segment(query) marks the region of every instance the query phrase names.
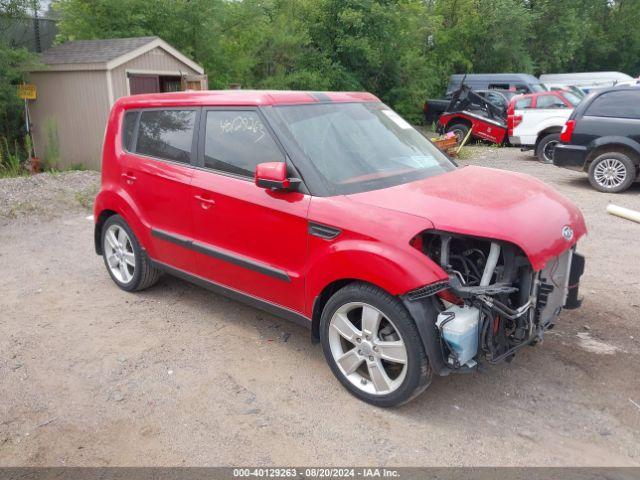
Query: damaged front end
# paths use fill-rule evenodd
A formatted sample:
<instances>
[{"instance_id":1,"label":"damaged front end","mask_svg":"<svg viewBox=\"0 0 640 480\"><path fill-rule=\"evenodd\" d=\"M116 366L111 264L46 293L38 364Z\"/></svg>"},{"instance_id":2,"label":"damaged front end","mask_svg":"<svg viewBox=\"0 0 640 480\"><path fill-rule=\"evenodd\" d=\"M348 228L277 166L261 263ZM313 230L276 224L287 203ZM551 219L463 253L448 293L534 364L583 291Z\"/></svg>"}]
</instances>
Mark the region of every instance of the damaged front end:
<instances>
[{"instance_id":1,"label":"damaged front end","mask_svg":"<svg viewBox=\"0 0 640 480\"><path fill-rule=\"evenodd\" d=\"M472 237L437 231L426 231L414 238L412 244L449 274L449 280L411 291L402 298L412 314L426 320L418 326L435 372L442 375L455 371L468 371L483 361L492 364L505 360L509 361L520 348L540 342L546 330L552 328L562 308L577 308L579 279L584 269L584 258L575 252L575 246L550 259L542 270L535 271L524 252L517 246L508 242Z\"/></svg>"}]
</instances>

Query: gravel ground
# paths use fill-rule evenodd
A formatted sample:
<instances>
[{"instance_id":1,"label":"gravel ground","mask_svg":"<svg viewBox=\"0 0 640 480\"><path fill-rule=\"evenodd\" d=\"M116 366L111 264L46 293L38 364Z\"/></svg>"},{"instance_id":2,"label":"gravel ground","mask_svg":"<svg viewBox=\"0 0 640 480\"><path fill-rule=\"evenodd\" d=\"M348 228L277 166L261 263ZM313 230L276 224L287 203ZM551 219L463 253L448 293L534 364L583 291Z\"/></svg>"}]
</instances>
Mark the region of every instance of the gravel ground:
<instances>
[{"instance_id":1,"label":"gravel ground","mask_svg":"<svg viewBox=\"0 0 640 480\"><path fill-rule=\"evenodd\" d=\"M36 214L42 216L49 216L78 206L88 208L92 205L95 196L99 188L100 174L94 171L70 171L58 173L47 173L31 176L4 179L0 179L0 217L15 217Z\"/></svg>"},{"instance_id":2,"label":"gravel ground","mask_svg":"<svg viewBox=\"0 0 640 480\"><path fill-rule=\"evenodd\" d=\"M311 345L306 330L168 276L149 291L131 295L115 288L93 250L92 228L85 198L97 188L98 174L85 172L0 181L0 456L0 466L82 465L87 466L194 465L379 465L383 466L470 465L640 465L640 332L640 263L637 259L640 225L605 214L607 202L640 209L640 184L624 195L606 195L591 190L585 176L538 163L531 154L508 148L470 147L468 160L461 162L527 172L553 185L579 205L586 217L590 235L579 245L588 262L581 289L585 297L582 309L565 312L542 346L525 349L509 364L502 364L477 374L437 378L424 394L404 407L384 411L355 400L333 378L317 345Z\"/></svg>"}]
</instances>

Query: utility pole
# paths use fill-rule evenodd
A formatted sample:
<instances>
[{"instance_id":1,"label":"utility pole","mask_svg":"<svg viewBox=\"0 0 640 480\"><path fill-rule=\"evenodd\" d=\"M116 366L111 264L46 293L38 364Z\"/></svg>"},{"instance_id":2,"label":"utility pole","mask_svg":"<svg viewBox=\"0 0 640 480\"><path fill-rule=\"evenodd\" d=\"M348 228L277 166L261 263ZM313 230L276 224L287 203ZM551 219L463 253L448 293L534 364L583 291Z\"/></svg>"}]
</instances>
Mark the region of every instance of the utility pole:
<instances>
[{"instance_id":1,"label":"utility pole","mask_svg":"<svg viewBox=\"0 0 640 480\"><path fill-rule=\"evenodd\" d=\"M33 7L34 15L33 19L34 25L34 40L35 50L38 54L42 52L41 44L40 31L40 26L38 14L39 8L39 0L33 0L32 7Z\"/></svg>"}]
</instances>

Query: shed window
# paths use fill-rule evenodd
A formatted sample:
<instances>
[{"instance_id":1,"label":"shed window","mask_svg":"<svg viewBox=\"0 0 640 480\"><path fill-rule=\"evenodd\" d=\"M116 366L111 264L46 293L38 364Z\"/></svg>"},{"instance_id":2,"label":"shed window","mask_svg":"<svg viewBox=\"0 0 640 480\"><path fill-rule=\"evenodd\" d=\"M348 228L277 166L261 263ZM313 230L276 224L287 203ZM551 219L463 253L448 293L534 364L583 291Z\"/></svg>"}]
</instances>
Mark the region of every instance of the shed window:
<instances>
[{"instance_id":1,"label":"shed window","mask_svg":"<svg viewBox=\"0 0 640 480\"><path fill-rule=\"evenodd\" d=\"M185 163L190 163L196 114L194 110L150 110L142 112L139 124L136 152L142 154L164 159Z\"/></svg>"}]
</instances>

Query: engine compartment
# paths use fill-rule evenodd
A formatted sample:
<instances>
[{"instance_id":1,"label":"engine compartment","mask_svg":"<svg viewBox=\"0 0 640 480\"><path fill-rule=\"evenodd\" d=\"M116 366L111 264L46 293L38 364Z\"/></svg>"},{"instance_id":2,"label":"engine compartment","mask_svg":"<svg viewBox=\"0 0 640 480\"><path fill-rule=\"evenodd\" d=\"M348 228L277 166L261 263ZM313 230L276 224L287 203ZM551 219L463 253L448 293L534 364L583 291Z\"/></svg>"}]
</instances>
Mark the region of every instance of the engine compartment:
<instances>
[{"instance_id":1,"label":"engine compartment","mask_svg":"<svg viewBox=\"0 0 640 480\"><path fill-rule=\"evenodd\" d=\"M444 362L451 370L462 370L475 367L477 363L484 362L492 364L512 359L516 351L525 346L541 342L545 330L553 327L553 322L566 302L573 254L575 249L569 249L560 256L549 261L548 265L540 272L535 271L523 251L515 245L495 240L458 235L445 232L427 231L415 238L412 244L442 268L449 276L449 281L420 291L423 297L430 295L437 299L438 314L435 323Z\"/></svg>"}]
</instances>

